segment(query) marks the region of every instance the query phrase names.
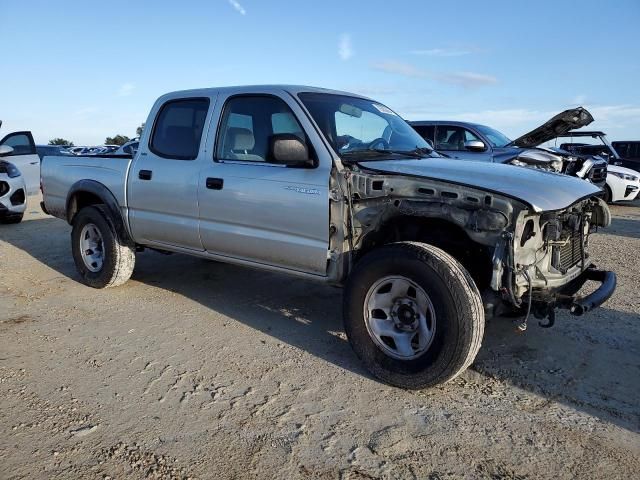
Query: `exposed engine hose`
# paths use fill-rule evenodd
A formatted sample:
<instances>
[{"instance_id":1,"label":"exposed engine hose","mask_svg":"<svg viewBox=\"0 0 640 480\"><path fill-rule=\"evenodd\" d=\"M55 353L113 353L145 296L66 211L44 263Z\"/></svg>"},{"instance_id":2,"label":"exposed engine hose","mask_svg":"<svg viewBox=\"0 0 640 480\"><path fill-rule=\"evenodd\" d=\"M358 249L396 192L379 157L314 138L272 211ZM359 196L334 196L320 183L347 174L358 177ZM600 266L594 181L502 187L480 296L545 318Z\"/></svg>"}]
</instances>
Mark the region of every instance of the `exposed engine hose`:
<instances>
[{"instance_id":1,"label":"exposed engine hose","mask_svg":"<svg viewBox=\"0 0 640 480\"><path fill-rule=\"evenodd\" d=\"M524 275L528 282L529 289L528 298L528 303L526 315L520 324L518 324L518 330L522 331L522 332L526 331L527 327L527 323L531 312L532 302L532 282L531 278L529 274L525 269L521 273Z\"/></svg>"}]
</instances>

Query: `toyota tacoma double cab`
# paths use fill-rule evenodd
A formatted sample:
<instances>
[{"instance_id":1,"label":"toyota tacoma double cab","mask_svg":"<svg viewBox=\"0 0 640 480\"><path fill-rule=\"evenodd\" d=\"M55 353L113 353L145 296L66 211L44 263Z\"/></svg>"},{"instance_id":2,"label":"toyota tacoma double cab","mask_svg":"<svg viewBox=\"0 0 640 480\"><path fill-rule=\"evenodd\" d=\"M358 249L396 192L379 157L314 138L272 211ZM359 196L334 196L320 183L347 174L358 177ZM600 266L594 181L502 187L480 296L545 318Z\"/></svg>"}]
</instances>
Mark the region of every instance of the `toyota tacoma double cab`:
<instances>
[{"instance_id":1,"label":"toyota tacoma double cab","mask_svg":"<svg viewBox=\"0 0 640 480\"><path fill-rule=\"evenodd\" d=\"M124 284L133 273L136 255L146 249L181 253L295 275L344 287L343 317L346 334L355 352L372 373L384 381L404 388L423 388L446 382L469 367L481 345L486 316L512 314L524 331L529 314L552 323L557 308L566 308L578 316L604 303L615 290L616 274L595 268L588 250L591 233L610 224L610 214L597 186L570 176L514 166L479 162L453 162L438 155L401 117L379 102L353 94L303 86L257 86L202 89L170 93L159 98L151 110L135 156L44 157L42 166L43 210L70 223L73 259L83 282L100 289ZM580 297L577 293L588 279L600 284L592 293Z\"/></svg>"}]
</instances>

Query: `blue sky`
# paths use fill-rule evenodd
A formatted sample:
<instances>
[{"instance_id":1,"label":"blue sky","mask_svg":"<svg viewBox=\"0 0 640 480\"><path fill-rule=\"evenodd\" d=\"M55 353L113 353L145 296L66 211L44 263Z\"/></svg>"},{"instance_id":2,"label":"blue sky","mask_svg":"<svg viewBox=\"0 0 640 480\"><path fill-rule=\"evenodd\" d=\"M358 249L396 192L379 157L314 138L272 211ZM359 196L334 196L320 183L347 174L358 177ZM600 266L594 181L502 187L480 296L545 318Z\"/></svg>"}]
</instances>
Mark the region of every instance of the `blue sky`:
<instances>
[{"instance_id":1,"label":"blue sky","mask_svg":"<svg viewBox=\"0 0 640 480\"><path fill-rule=\"evenodd\" d=\"M0 117L4 122L1 133L24 129L32 130L39 144L60 136L81 144L97 144L118 133L132 136L157 96L172 90L210 86L270 83L306 84L352 91L376 98L409 119L459 119L486 123L515 138L565 108L582 104L597 118L592 127L605 129L612 139L640 139L640 0L621 0L616 2L544 0L534 2L495 1L469 2L324 0L313 2L237 0L126 2L0 0L0 39L3 59L0 77Z\"/></svg>"}]
</instances>

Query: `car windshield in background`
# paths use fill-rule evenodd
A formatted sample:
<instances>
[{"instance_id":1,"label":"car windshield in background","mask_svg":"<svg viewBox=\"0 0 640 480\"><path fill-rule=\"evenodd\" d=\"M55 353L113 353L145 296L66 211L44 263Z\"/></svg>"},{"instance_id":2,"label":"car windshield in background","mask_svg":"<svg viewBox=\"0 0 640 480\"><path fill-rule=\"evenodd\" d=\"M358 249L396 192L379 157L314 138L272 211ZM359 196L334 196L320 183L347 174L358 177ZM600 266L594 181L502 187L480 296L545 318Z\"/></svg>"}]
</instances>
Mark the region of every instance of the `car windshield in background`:
<instances>
[{"instance_id":1,"label":"car windshield in background","mask_svg":"<svg viewBox=\"0 0 640 480\"><path fill-rule=\"evenodd\" d=\"M492 147L496 148L500 148L508 146L512 141L502 133L496 130L486 126L482 125L477 125L476 127L489 141Z\"/></svg>"},{"instance_id":2,"label":"car windshield in background","mask_svg":"<svg viewBox=\"0 0 640 480\"><path fill-rule=\"evenodd\" d=\"M427 142L399 116L386 106L369 100L344 95L317 93L300 93L299 97L335 151L343 158L368 159L372 156L385 157L402 156L419 157L436 156Z\"/></svg>"}]
</instances>

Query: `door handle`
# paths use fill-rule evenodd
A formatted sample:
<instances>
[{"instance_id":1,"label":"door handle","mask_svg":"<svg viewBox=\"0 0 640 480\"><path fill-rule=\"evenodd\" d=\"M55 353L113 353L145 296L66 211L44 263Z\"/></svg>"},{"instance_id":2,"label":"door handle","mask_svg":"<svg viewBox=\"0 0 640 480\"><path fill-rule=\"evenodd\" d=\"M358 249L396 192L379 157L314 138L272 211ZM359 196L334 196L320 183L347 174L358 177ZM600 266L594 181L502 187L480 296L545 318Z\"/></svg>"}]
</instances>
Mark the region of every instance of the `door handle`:
<instances>
[{"instance_id":1,"label":"door handle","mask_svg":"<svg viewBox=\"0 0 640 480\"><path fill-rule=\"evenodd\" d=\"M209 189L218 190L222 190L224 181L222 178L214 178L208 177L206 180L206 188Z\"/></svg>"},{"instance_id":2,"label":"door handle","mask_svg":"<svg viewBox=\"0 0 640 480\"><path fill-rule=\"evenodd\" d=\"M38 161L34 162L30 162L30 165L35 165L41 163Z\"/></svg>"},{"instance_id":3,"label":"door handle","mask_svg":"<svg viewBox=\"0 0 640 480\"><path fill-rule=\"evenodd\" d=\"M151 180L152 176L152 171L150 170L140 170L138 175L139 179L144 180Z\"/></svg>"}]
</instances>

